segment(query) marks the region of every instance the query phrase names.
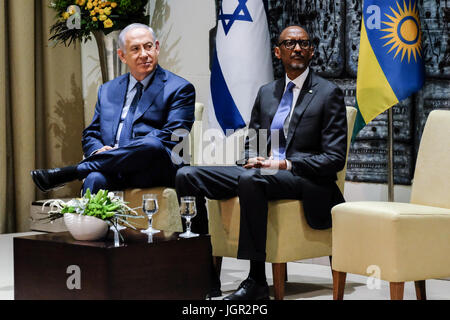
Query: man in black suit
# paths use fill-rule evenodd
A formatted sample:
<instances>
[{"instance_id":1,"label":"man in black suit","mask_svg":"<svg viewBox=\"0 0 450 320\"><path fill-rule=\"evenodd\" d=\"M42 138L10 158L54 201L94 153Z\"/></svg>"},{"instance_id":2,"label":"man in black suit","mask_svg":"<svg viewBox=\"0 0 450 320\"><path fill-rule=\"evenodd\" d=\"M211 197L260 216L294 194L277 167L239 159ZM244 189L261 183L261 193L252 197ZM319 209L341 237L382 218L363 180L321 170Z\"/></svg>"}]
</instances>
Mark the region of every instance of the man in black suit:
<instances>
[{"instance_id":1,"label":"man in black suit","mask_svg":"<svg viewBox=\"0 0 450 320\"><path fill-rule=\"evenodd\" d=\"M347 134L346 111L342 92L337 86L313 73L308 66L315 52L307 32L299 26L290 26L282 31L279 37L278 45L274 51L276 57L282 61L286 72L286 77L260 87L252 112L249 127L257 133L247 136L243 166L229 167L185 167L178 171L176 178L176 188L179 196L196 195L199 218L194 225L198 232L207 233L207 220L204 196L213 199L226 199L238 195L240 203L240 225L238 259L250 259L250 270L248 278L242 282L237 291L224 299L231 300L248 300L269 299L269 293L265 272L268 201L282 199L302 199L307 222L314 229L325 229L331 227L331 207L345 200L335 182L337 178L336 173L344 168L347 145ZM265 135L264 128L267 133L267 142L262 150L257 148ZM216 295L220 294L220 282L216 281Z\"/></svg>"}]
</instances>

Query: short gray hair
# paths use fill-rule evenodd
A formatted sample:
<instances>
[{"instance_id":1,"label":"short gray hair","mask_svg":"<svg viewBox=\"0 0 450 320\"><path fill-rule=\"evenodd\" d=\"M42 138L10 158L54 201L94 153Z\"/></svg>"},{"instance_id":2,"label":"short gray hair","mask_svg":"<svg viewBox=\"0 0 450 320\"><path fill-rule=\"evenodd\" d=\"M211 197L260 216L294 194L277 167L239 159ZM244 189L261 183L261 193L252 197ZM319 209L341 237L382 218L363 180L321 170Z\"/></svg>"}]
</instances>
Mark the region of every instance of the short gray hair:
<instances>
[{"instance_id":1,"label":"short gray hair","mask_svg":"<svg viewBox=\"0 0 450 320\"><path fill-rule=\"evenodd\" d=\"M151 34L155 43L157 40L155 33L153 29L147 25L139 23L134 23L125 27L120 33L118 37L118 43L120 48L124 53L126 50L125 46L125 42L126 34L131 30L140 28L147 29Z\"/></svg>"}]
</instances>

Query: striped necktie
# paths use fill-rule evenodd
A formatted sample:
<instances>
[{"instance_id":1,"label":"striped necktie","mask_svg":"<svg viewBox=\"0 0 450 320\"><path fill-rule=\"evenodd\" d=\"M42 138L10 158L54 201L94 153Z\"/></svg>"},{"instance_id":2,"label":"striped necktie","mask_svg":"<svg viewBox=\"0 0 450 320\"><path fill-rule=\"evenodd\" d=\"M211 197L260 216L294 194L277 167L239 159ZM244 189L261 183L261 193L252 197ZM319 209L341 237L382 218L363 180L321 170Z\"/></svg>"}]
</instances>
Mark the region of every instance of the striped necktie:
<instances>
[{"instance_id":1,"label":"striped necktie","mask_svg":"<svg viewBox=\"0 0 450 320\"><path fill-rule=\"evenodd\" d=\"M119 140L119 146L123 146L128 144L129 143L132 136L132 128L134 115L138 104L140 99L142 95L143 88L143 84L141 82L137 82L135 86L136 90L136 93L132 101L127 114L124 121L123 120L123 125Z\"/></svg>"}]
</instances>

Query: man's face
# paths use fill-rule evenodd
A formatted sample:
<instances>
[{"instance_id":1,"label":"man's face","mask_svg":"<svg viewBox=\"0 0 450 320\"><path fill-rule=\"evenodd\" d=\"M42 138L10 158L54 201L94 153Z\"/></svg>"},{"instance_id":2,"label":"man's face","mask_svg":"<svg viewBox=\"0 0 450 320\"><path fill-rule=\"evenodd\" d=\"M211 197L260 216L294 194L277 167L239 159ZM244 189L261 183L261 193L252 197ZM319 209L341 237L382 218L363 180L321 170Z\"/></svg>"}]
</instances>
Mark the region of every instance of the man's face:
<instances>
[{"instance_id":1,"label":"man's face","mask_svg":"<svg viewBox=\"0 0 450 320\"><path fill-rule=\"evenodd\" d=\"M143 80L148 75L156 68L158 62L159 48L159 42L154 40L150 31L144 28L136 28L127 32L125 36L125 53L122 49L118 49L118 54L122 62L128 65L131 74L139 81Z\"/></svg>"},{"instance_id":2,"label":"man's face","mask_svg":"<svg viewBox=\"0 0 450 320\"><path fill-rule=\"evenodd\" d=\"M299 27L293 26L294 27L289 27L283 30L279 38L279 43L274 52L276 57L281 60L287 73L292 72L301 74L308 66L314 54L314 49L310 41L309 36L305 30ZM296 43L290 40L305 40L301 43ZM289 47L292 43L294 43L294 47L290 48ZM309 46L306 45L309 41Z\"/></svg>"}]
</instances>

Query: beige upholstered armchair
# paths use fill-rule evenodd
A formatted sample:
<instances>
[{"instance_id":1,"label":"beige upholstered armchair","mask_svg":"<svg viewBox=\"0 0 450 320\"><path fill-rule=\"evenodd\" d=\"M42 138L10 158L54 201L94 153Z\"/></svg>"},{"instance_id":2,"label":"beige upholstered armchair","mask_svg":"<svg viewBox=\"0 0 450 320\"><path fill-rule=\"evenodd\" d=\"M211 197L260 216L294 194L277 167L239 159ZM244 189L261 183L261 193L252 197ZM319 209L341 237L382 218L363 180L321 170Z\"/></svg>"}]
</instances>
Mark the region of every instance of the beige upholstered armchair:
<instances>
[{"instance_id":1,"label":"beige upholstered armchair","mask_svg":"<svg viewBox=\"0 0 450 320\"><path fill-rule=\"evenodd\" d=\"M284 283L286 275L286 263L304 259L331 255L331 229L323 230L315 230L309 227L304 216L302 202L297 200L280 200L269 202L267 238L266 250L267 256L266 261L272 263L273 278L275 295L275 299L282 300L284 296ZM222 257L237 257L240 219L239 199L235 197L227 200L208 200L209 224L213 253L219 273ZM349 147L356 113L356 108L347 107L348 137L348 145ZM344 187L346 167L338 175L337 184L343 193Z\"/></svg>"},{"instance_id":2,"label":"beige upholstered armchair","mask_svg":"<svg viewBox=\"0 0 450 320\"><path fill-rule=\"evenodd\" d=\"M158 187L140 189L138 188L132 188L124 190L124 200L128 202L130 207L138 207L142 205L142 194L149 193L157 194L159 206L158 213L153 216L153 227L160 230L176 232L182 232L182 225L181 218L179 214L179 206L176 192L174 188ZM195 121L189 135L191 161L191 165L197 164L198 147L201 143L202 118L204 106L203 104L197 102L195 105ZM147 219L130 219L132 224L139 228L147 228L148 224ZM142 211L138 209L138 213L144 215Z\"/></svg>"},{"instance_id":3,"label":"beige upholstered armchair","mask_svg":"<svg viewBox=\"0 0 450 320\"><path fill-rule=\"evenodd\" d=\"M416 295L418 299L426 299L425 279L450 277L450 111L441 110L430 113L421 139L412 188L410 203L382 202L349 202L338 205L332 209L333 221L332 239L333 243L332 253L333 257L332 263L334 287L333 299L343 299L346 273L365 275L376 271L378 278L389 282L391 299L403 299L404 281L415 281Z\"/></svg>"}]
</instances>

